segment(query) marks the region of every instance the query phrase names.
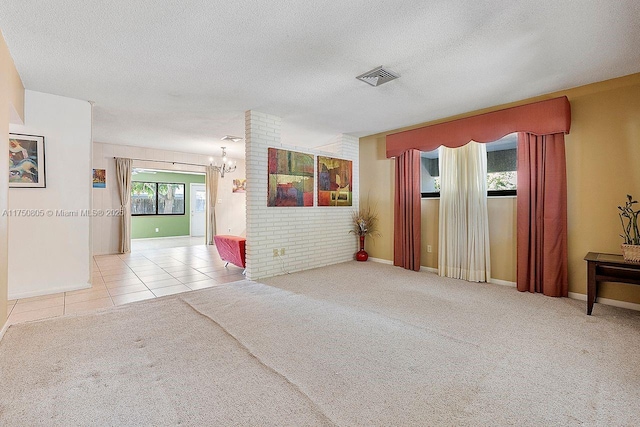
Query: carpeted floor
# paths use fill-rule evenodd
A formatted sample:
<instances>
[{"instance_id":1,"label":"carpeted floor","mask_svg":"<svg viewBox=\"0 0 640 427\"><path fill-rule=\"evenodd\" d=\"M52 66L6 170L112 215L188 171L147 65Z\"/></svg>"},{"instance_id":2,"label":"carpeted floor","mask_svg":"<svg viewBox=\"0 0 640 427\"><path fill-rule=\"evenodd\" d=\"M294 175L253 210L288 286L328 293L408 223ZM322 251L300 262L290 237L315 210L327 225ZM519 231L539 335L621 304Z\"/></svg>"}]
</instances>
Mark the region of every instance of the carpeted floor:
<instances>
[{"instance_id":1,"label":"carpeted floor","mask_svg":"<svg viewBox=\"0 0 640 427\"><path fill-rule=\"evenodd\" d=\"M585 302L519 293L514 288L464 282L373 263L351 262L265 280L263 284L245 281L110 309L93 315L71 316L10 327L0 345L0 425L256 425L303 426L320 425L360 426L597 425L637 425L640 396L640 313L596 304L593 316L585 316Z\"/></svg>"}]
</instances>

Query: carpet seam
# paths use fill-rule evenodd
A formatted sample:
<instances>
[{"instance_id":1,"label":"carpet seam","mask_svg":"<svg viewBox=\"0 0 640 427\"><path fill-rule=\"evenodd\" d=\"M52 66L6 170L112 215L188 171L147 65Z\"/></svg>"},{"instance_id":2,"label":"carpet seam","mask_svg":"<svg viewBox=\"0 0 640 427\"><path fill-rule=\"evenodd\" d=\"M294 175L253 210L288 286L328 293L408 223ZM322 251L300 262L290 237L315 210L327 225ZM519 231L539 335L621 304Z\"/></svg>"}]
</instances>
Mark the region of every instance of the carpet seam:
<instances>
[{"instance_id":1,"label":"carpet seam","mask_svg":"<svg viewBox=\"0 0 640 427\"><path fill-rule=\"evenodd\" d=\"M349 309L356 309L363 313L367 313L382 317L417 330L427 332L460 344L464 344L472 346L478 349L482 348L479 344L453 336L442 331L414 324L399 318L391 316L383 312L365 308L359 305L344 304L338 301L310 296L303 293L290 290L285 290L285 291L297 296L306 298L316 302L328 303L338 307ZM282 290L281 288L260 282L254 282L254 283L274 289Z\"/></svg>"},{"instance_id":2,"label":"carpet seam","mask_svg":"<svg viewBox=\"0 0 640 427\"><path fill-rule=\"evenodd\" d=\"M338 301L308 295L294 290L284 289L268 284L251 280L245 279L233 283L247 282L253 285L260 285L275 290L283 291L299 297L303 297L316 302L328 303L338 307L350 309L356 309L363 313L367 313L386 318L405 326L421 331L427 332L460 344L469 345L480 350L481 345L446 333L443 331L430 328L414 324L407 321L376 310L365 308L359 305L344 304Z\"/></svg>"},{"instance_id":3,"label":"carpet seam","mask_svg":"<svg viewBox=\"0 0 640 427\"><path fill-rule=\"evenodd\" d=\"M254 353L234 335L218 322L209 316L199 310L187 301L181 298L178 299L189 307L195 312L218 326L222 331L236 342L246 353L269 371L282 378L286 383L290 385L309 402L310 402L313 408L327 421L331 423L331 425L338 426L338 424L328 416L316 402L308 396L305 392L301 390L299 386L290 380L284 375L271 366L266 363Z\"/></svg>"}]
</instances>

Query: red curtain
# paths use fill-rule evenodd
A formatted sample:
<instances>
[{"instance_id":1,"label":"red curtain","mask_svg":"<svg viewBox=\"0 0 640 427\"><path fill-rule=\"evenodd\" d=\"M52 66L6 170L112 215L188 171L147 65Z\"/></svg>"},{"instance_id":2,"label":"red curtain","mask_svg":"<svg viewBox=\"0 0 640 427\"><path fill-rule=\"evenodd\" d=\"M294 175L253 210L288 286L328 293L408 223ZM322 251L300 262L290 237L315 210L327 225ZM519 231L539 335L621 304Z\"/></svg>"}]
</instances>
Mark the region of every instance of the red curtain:
<instances>
[{"instance_id":1,"label":"red curtain","mask_svg":"<svg viewBox=\"0 0 640 427\"><path fill-rule=\"evenodd\" d=\"M568 296L567 263L567 197L564 134L537 135L522 132L518 134L517 197L517 289L521 291L538 292L548 296L563 297Z\"/></svg>"},{"instance_id":2,"label":"red curtain","mask_svg":"<svg viewBox=\"0 0 640 427\"><path fill-rule=\"evenodd\" d=\"M395 193L394 216L394 265L417 271L420 270L421 224L420 164L420 150L410 149L397 156L395 162Z\"/></svg>"},{"instance_id":3,"label":"red curtain","mask_svg":"<svg viewBox=\"0 0 640 427\"><path fill-rule=\"evenodd\" d=\"M569 133L571 120L570 104L566 96L482 114L387 135L386 140L386 153L388 158L394 157L409 149L417 149L423 151L430 151L441 145L452 148L463 146L472 140L478 142L491 142L513 132L527 132L539 135L547 135L559 133Z\"/></svg>"},{"instance_id":4,"label":"red curtain","mask_svg":"<svg viewBox=\"0 0 640 427\"><path fill-rule=\"evenodd\" d=\"M419 155L417 150L430 151L441 145L458 148L472 140L479 142L490 142L512 132L519 132L518 160L517 233L517 286L520 291L540 292L552 296L568 296L567 273L566 165L564 147L564 135L569 133L571 122L571 110L567 96L542 101L387 135L386 140L386 157L396 157L396 174L394 264L415 270L419 270L420 252L420 224Z\"/></svg>"}]
</instances>

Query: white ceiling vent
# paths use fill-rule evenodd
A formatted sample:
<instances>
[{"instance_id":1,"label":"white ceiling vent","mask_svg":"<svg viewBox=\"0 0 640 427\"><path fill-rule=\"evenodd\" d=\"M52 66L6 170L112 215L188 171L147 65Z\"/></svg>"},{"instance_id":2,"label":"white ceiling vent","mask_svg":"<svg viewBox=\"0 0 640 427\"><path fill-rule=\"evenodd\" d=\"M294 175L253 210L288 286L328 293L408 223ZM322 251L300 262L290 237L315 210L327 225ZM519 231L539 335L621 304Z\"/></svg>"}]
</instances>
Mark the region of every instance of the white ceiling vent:
<instances>
[{"instance_id":1,"label":"white ceiling vent","mask_svg":"<svg viewBox=\"0 0 640 427\"><path fill-rule=\"evenodd\" d=\"M238 142L242 140L244 138L235 136L229 135L226 135L220 139L224 141Z\"/></svg>"},{"instance_id":2,"label":"white ceiling vent","mask_svg":"<svg viewBox=\"0 0 640 427\"><path fill-rule=\"evenodd\" d=\"M374 86L378 86L385 83L400 77L397 73L384 68L381 66L356 77L356 78L370 85Z\"/></svg>"}]
</instances>

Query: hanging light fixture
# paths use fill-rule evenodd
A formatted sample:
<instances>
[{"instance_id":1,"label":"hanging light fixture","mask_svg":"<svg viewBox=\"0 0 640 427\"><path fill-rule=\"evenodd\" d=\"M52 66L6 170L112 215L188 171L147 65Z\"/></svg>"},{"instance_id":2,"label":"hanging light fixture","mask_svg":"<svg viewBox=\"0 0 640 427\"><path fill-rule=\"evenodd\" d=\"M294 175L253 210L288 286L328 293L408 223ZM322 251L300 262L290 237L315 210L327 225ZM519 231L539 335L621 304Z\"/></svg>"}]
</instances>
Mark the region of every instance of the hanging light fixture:
<instances>
[{"instance_id":1,"label":"hanging light fixture","mask_svg":"<svg viewBox=\"0 0 640 427\"><path fill-rule=\"evenodd\" d=\"M210 158L210 161L215 170L221 174L221 178L224 178L225 173L233 173L236 169L236 164L232 161L227 158L226 147L222 147L222 165L218 166L213 164L213 158Z\"/></svg>"}]
</instances>

